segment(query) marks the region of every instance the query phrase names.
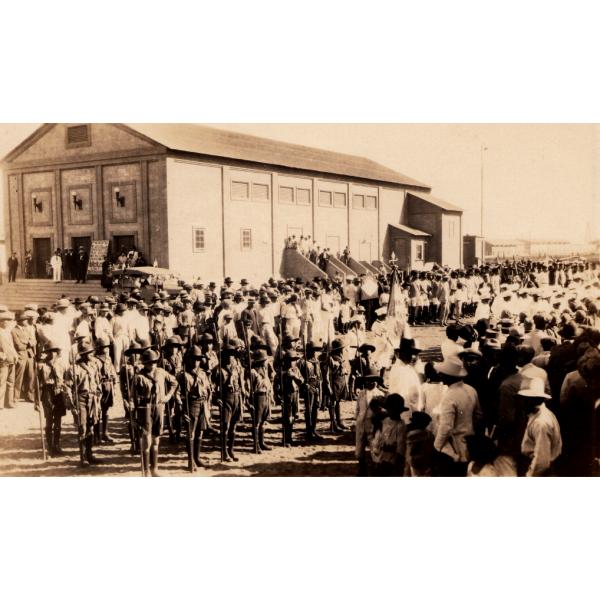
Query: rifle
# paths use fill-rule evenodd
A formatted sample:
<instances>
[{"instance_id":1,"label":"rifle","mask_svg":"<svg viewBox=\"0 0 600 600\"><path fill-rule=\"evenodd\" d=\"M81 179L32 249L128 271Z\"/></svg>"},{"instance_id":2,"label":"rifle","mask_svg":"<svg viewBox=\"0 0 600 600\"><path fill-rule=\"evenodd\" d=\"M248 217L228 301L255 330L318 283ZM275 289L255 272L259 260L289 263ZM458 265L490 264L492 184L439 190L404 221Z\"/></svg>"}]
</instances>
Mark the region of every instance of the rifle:
<instances>
[{"instance_id":1,"label":"rifle","mask_svg":"<svg viewBox=\"0 0 600 600\"><path fill-rule=\"evenodd\" d=\"M35 408L37 409L39 417L39 424L42 447L43 461L45 462L47 459L47 455L45 434L43 425L42 414L42 405L40 392L39 385L39 372L36 364L35 371L35 389L36 401Z\"/></svg>"},{"instance_id":2,"label":"rifle","mask_svg":"<svg viewBox=\"0 0 600 600\"><path fill-rule=\"evenodd\" d=\"M182 390L184 401L184 409L185 411L184 418L186 422L187 430L187 438L188 468L191 473L196 472L196 465L193 459L192 448L193 439L192 441L191 421L187 385L187 380L185 366L182 370L183 384L183 390Z\"/></svg>"},{"instance_id":3,"label":"rifle","mask_svg":"<svg viewBox=\"0 0 600 600\"><path fill-rule=\"evenodd\" d=\"M285 447L286 439L286 432L284 414L284 406L283 363L282 335L283 323L281 319L280 319L278 331L278 346L279 366L279 390L281 407L282 415L282 443Z\"/></svg>"},{"instance_id":4,"label":"rifle","mask_svg":"<svg viewBox=\"0 0 600 600\"><path fill-rule=\"evenodd\" d=\"M161 332L157 332L157 343L159 352L160 360L160 368L164 370L164 338ZM172 420L171 409L168 402L165 406L166 417L167 419L167 426L172 440L173 438L173 425Z\"/></svg>"},{"instance_id":5,"label":"rifle","mask_svg":"<svg viewBox=\"0 0 600 600\"><path fill-rule=\"evenodd\" d=\"M249 341L246 324L242 322L244 333L247 352L248 368L250 395L249 408L251 415L253 432L254 448L254 452L258 454L258 434L256 428L257 427L256 410L254 404L254 385L252 375L252 364L251 351L249 345Z\"/></svg>"},{"instance_id":6,"label":"rifle","mask_svg":"<svg viewBox=\"0 0 600 600\"><path fill-rule=\"evenodd\" d=\"M83 425L81 421L81 415L79 405L79 400L77 386L77 378L75 366L75 353L71 351L71 366L73 378L73 398L74 412L78 435L78 439L80 459L81 466L85 466L83 442Z\"/></svg>"},{"instance_id":7,"label":"rifle","mask_svg":"<svg viewBox=\"0 0 600 600\"><path fill-rule=\"evenodd\" d=\"M222 364L221 345L221 341L218 334L216 321L213 320L213 328L215 336L215 342L217 345L218 369L219 381L219 394L220 398L219 409L220 433L220 442L221 462L225 462L227 457L226 446L224 417L223 396Z\"/></svg>"}]
</instances>

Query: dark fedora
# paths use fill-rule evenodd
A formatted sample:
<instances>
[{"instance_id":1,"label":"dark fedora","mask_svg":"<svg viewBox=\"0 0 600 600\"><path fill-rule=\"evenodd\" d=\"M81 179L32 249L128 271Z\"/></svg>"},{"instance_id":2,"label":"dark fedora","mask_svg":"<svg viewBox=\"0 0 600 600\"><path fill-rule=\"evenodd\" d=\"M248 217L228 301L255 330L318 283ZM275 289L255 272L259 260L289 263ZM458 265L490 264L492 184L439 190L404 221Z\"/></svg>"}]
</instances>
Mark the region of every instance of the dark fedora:
<instances>
[{"instance_id":1,"label":"dark fedora","mask_svg":"<svg viewBox=\"0 0 600 600\"><path fill-rule=\"evenodd\" d=\"M367 343L363 343L358 349L360 353L366 352L367 351L374 352L376 351L376 347L371 344Z\"/></svg>"},{"instance_id":2,"label":"dark fedora","mask_svg":"<svg viewBox=\"0 0 600 600\"><path fill-rule=\"evenodd\" d=\"M415 339L405 338L403 337L400 342L400 344L396 351L401 354L418 354L422 351L417 345Z\"/></svg>"}]
</instances>

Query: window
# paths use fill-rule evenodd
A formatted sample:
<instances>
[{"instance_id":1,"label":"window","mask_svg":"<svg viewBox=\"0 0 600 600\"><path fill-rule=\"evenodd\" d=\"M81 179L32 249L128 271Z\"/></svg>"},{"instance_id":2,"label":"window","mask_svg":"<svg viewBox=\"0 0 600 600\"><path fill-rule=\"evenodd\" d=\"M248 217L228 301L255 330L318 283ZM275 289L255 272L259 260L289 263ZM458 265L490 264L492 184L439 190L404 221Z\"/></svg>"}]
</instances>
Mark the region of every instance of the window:
<instances>
[{"instance_id":1,"label":"window","mask_svg":"<svg viewBox=\"0 0 600 600\"><path fill-rule=\"evenodd\" d=\"M205 228L198 228L194 227L192 231L193 231L193 252L197 253L204 252L206 248L205 245Z\"/></svg>"},{"instance_id":2,"label":"window","mask_svg":"<svg viewBox=\"0 0 600 600\"><path fill-rule=\"evenodd\" d=\"M231 195L232 199L237 200L249 200L249 183L246 182L232 181L231 186Z\"/></svg>"},{"instance_id":3,"label":"window","mask_svg":"<svg viewBox=\"0 0 600 600\"><path fill-rule=\"evenodd\" d=\"M319 204L322 206L327 206L331 207L332 205L332 193L328 191L320 191L319 194Z\"/></svg>"},{"instance_id":4,"label":"window","mask_svg":"<svg viewBox=\"0 0 600 600\"><path fill-rule=\"evenodd\" d=\"M291 204L294 202L294 190L292 187L280 186L279 193L279 199L280 203Z\"/></svg>"},{"instance_id":5,"label":"window","mask_svg":"<svg viewBox=\"0 0 600 600\"><path fill-rule=\"evenodd\" d=\"M423 252L424 248L422 243L417 243L416 248L416 260L420 261L424 260L423 256Z\"/></svg>"},{"instance_id":6,"label":"window","mask_svg":"<svg viewBox=\"0 0 600 600\"><path fill-rule=\"evenodd\" d=\"M368 196L365 196L364 208L373 210L377 208L377 200L376 196L372 196L366 195Z\"/></svg>"},{"instance_id":7,"label":"window","mask_svg":"<svg viewBox=\"0 0 600 600\"><path fill-rule=\"evenodd\" d=\"M311 189L297 188L296 191L296 198L297 204L302 205L311 205Z\"/></svg>"},{"instance_id":8,"label":"window","mask_svg":"<svg viewBox=\"0 0 600 600\"><path fill-rule=\"evenodd\" d=\"M269 201L270 196L269 193L269 186L265 184L256 184L255 182L252 186L252 200L264 202Z\"/></svg>"},{"instance_id":9,"label":"window","mask_svg":"<svg viewBox=\"0 0 600 600\"><path fill-rule=\"evenodd\" d=\"M377 197L372 195L354 194L353 197L353 209L362 209L375 210L377 207Z\"/></svg>"},{"instance_id":10,"label":"window","mask_svg":"<svg viewBox=\"0 0 600 600\"><path fill-rule=\"evenodd\" d=\"M90 126L86 124L82 125L76 125L67 127L66 132L66 143L67 147L78 147L90 145L91 141L90 130Z\"/></svg>"},{"instance_id":11,"label":"window","mask_svg":"<svg viewBox=\"0 0 600 600\"><path fill-rule=\"evenodd\" d=\"M244 251L252 250L252 230L244 227L241 231L241 250Z\"/></svg>"},{"instance_id":12,"label":"window","mask_svg":"<svg viewBox=\"0 0 600 600\"><path fill-rule=\"evenodd\" d=\"M280 186L279 191L279 202L286 204L311 205L311 190L304 188L296 188L288 186Z\"/></svg>"},{"instance_id":13,"label":"window","mask_svg":"<svg viewBox=\"0 0 600 600\"><path fill-rule=\"evenodd\" d=\"M334 207L338 208L345 207L346 205L346 194L341 192L335 192L334 195Z\"/></svg>"}]
</instances>

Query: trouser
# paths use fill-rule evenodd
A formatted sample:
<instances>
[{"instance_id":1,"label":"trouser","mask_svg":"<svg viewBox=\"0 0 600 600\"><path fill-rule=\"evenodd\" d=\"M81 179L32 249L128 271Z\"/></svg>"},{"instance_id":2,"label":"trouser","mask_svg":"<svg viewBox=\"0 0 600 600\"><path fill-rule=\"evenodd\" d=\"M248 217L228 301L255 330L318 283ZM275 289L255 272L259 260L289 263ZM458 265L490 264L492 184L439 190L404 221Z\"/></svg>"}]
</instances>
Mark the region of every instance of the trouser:
<instances>
[{"instance_id":1,"label":"trouser","mask_svg":"<svg viewBox=\"0 0 600 600\"><path fill-rule=\"evenodd\" d=\"M94 426L96 422L95 416L95 410L88 403L88 398L79 398L79 436L83 447L85 460L90 462L94 459L92 450L93 440Z\"/></svg>"},{"instance_id":2,"label":"trouser","mask_svg":"<svg viewBox=\"0 0 600 600\"><path fill-rule=\"evenodd\" d=\"M78 268L77 271L77 282L86 283L87 273L87 269L83 268Z\"/></svg>"},{"instance_id":3,"label":"trouser","mask_svg":"<svg viewBox=\"0 0 600 600\"><path fill-rule=\"evenodd\" d=\"M305 408L305 424L307 437L314 437L316 433L318 419L319 399L318 391L313 391L309 389L304 398Z\"/></svg>"},{"instance_id":4,"label":"trouser","mask_svg":"<svg viewBox=\"0 0 600 600\"><path fill-rule=\"evenodd\" d=\"M113 349L113 362L115 369L119 372L121 368L122 364L122 354L130 346L129 338L125 336L118 336L114 338Z\"/></svg>"},{"instance_id":5,"label":"trouser","mask_svg":"<svg viewBox=\"0 0 600 600\"><path fill-rule=\"evenodd\" d=\"M237 425L241 417L241 408L242 404L241 393L237 392L238 393L227 394L223 400L223 417L224 433L227 449L230 455L233 451Z\"/></svg>"},{"instance_id":6,"label":"trouser","mask_svg":"<svg viewBox=\"0 0 600 600\"><path fill-rule=\"evenodd\" d=\"M300 329L301 323L300 319L296 318L297 319L286 319L285 324L284 331L284 335L294 338L298 338L300 335Z\"/></svg>"},{"instance_id":7,"label":"trouser","mask_svg":"<svg viewBox=\"0 0 600 600\"><path fill-rule=\"evenodd\" d=\"M61 280L61 269L56 268L52 270L53 277L53 281L56 282L62 281Z\"/></svg>"},{"instance_id":8,"label":"trouser","mask_svg":"<svg viewBox=\"0 0 600 600\"><path fill-rule=\"evenodd\" d=\"M278 343L278 339L271 325L266 324L262 326L261 331L262 336L265 340L267 345L268 345L273 357L277 354Z\"/></svg>"},{"instance_id":9,"label":"trouser","mask_svg":"<svg viewBox=\"0 0 600 600\"><path fill-rule=\"evenodd\" d=\"M8 276L8 280L9 282L13 282L16 281L17 268L16 267L12 267L9 269Z\"/></svg>"},{"instance_id":10,"label":"trouser","mask_svg":"<svg viewBox=\"0 0 600 600\"><path fill-rule=\"evenodd\" d=\"M15 407L15 364L2 363L0 366L0 408L9 407Z\"/></svg>"},{"instance_id":11,"label":"trouser","mask_svg":"<svg viewBox=\"0 0 600 600\"><path fill-rule=\"evenodd\" d=\"M293 429L294 420L297 412L299 395L297 392L285 394L284 393L282 405L282 417L283 439L283 445L286 446L292 443Z\"/></svg>"},{"instance_id":12,"label":"trouser","mask_svg":"<svg viewBox=\"0 0 600 600\"><path fill-rule=\"evenodd\" d=\"M269 448L264 441L264 428L269 412L269 397L264 393L256 393L252 402L252 428L254 447L254 452L258 453Z\"/></svg>"},{"instance_id":13,"label":"trouser","mask_svg":"<svg viewBox=\"0 0 600 600\"><path fill-rule=\"evenodd\" d=\"M32 402L34 401L34 383L35 371L34 358L26 355L20 355L15 368L15 398Z\"/></svg>"},{"instance_id":14,"label":"trouser","mask_svg":"<svg viewBox=\"0 0 600 600\"><path fill-rule=\"evenodd\" d=\"M53 399L55 401L47 401L43 403L43 407L45 420L45 427L46 445L52 455L56 450L60 451L60 441L62 422L62 417L64 416L64 412L59 406L57 401Z\"/></svg>"}]
</instances>

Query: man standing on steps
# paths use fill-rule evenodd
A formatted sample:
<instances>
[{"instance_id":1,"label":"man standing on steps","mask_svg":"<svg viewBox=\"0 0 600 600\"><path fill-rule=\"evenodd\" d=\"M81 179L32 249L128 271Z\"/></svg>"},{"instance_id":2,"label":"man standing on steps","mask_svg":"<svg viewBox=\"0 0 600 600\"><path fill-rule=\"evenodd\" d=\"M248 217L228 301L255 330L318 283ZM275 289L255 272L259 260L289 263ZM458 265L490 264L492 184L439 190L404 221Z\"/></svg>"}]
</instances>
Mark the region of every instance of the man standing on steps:
<instances>
[{"instance_id":1,"label":"man standing on steps","mask_svg":"<svg viewBox=\"0 0 600 600\"><path fill-rule=\"evenodd\" d=\"M50 264L52 271L53 280L56 284L60 282L62 278L62 257L60 248L57 248L55 253L50 260Z\"/></svg>"},{"instance_id":2,"label":"man standing on steps","mask_svg":"<svg viewBox=\"0 0 600 600\"><path fill-rule=\"evenodd\" d=\"M87 279L88 259L88 255L83 246L80 246L77 254L75 258L76 283L80 283L85 284Z\"/></svg>"},{"instance_id":3,"label":"man standing on steps","mask_svg":"<svg viewBox=\"0 0 600 600\"><path fill-rule=\"evenodd\" d=\"M17 256L17 253L13 251L7 262L8 270L8 282L15 282L19 263Z\"/></svg>"}]
</instances>

